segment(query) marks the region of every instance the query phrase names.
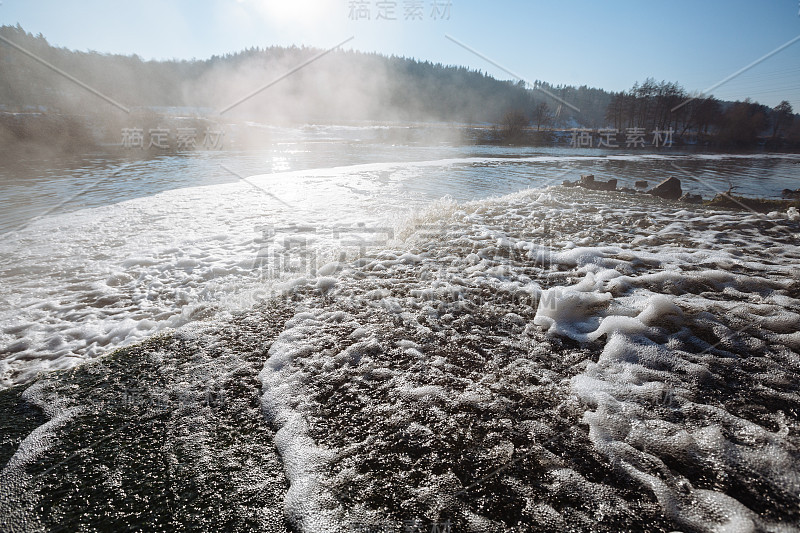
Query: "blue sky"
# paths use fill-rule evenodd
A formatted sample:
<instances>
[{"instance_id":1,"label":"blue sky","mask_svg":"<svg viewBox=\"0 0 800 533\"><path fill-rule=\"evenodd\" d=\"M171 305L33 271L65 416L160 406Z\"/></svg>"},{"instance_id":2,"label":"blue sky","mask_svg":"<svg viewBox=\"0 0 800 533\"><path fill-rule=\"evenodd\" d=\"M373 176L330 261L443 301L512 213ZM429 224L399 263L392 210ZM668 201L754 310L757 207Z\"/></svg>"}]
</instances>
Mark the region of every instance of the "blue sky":
<instances>
[{"instance_id":1,"label":"blue sky","mask_svg":"<svg viewBox=\"0 0 800 533\"><path fill-rule=\"evenodd\" d=\"M73 2L61 0L3 0L0 6L0 24L21 24L28 32L43 34L52 44L74 49L139 55L144 58L204 58L253 46L303 45L327 48L353 36L346 48L405 56L480 69L505 80L510 76L444 37L449 35L529 81L540 79L556 84L582 84L620 91L647 77L677 81L690 90L704 90L794 38L800 35L800 5L797 0L632 1L564 0L555 2L523 1L436 0L441 11L449 3L449 16L432 17L434 0L413 0L422 5L422 20L404 20L407 0L194 0L115 2L96 0ZM772 106L787 98L800 113L800 42L795 43L712 92L722 99L753 99ZM395 20L377 19L381 1L385 7L394 5ZM371 18L354 20L353 4L362 4Z\"/></svg>"}]
</instances>

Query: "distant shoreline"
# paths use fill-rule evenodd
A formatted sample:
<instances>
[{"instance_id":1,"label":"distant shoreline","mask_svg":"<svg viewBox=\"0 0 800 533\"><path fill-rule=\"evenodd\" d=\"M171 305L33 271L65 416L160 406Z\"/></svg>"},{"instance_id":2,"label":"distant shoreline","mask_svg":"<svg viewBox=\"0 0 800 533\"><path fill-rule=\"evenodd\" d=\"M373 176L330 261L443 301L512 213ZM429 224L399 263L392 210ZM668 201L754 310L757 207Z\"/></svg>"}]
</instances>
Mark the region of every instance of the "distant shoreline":
<instances>
[{"instance_id":1,"label":"distant shoreline","mask_svg":"<svg viewBox=\"0 0 800 533\"><path fill-rule=\"evenodd\" d=\"M50 155L75 155L98 151L118 152L132 146L125 146L127 132L139 132L141 144L132 147L154 154L187 152L208 147L207 132L223 135L226 148L249 149L266 144L286 141L280 136L281 130L343 128L376 132L367 141L394 144L438 144L569 148L575 131L596 137L602 128L551 128L538 130L528 126L510 137L499 125L433 122L370 122L366 121L301 123L284 121L269 124L247 121L233 121L198 115L179 115L140 110L133 112L123 120L117 116L112 119L101 115L79 115L42 111L0 112L0 150L7 154L6 159L29 156L42 150ZM596 146L596 141L587 147L615 153L639 152L656 153L677 149L694 153L800 153L800 147L771 143L770 139L760 138L758 145L747 147L727 147L714 144L712 136L692 136L686 139L675 134L671 146L656 147L650 146L626 147L624 130L616 135L616 147ZM194 135L193 142L180 146L179 134L189 131ZM150 139L153 131L163 131L162 147Z\"/></svg>"}]
</instances>

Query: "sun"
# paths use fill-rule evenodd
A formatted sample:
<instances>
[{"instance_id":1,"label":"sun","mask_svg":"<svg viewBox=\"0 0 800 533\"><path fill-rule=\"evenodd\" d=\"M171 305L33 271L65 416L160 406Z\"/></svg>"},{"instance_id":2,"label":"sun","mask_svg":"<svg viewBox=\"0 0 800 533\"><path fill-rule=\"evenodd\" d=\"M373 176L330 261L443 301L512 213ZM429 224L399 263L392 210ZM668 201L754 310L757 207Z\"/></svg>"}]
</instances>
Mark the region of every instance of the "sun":
<instances>
[{"instance_id":1,"label":"sun","mask_svg":"<svg viewBox=\"0 0 800 533\"><path fill-rule=\"evenodd\" d=\"M332 0L238 0L242 4L249 5L272 25L288 26L297 29L321 29L343 18L346 14L341 12L345 7L345 3Z\"/></svg>"}]
</instances>

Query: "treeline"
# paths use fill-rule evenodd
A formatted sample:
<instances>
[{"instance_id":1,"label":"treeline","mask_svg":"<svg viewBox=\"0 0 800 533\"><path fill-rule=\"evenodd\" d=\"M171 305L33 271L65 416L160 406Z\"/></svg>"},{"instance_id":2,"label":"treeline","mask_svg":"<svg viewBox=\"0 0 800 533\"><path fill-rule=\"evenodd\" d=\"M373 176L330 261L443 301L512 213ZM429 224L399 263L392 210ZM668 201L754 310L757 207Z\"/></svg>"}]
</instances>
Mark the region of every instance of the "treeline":
<instances>
[{"instance_id":1,"label":"treeline","mask_svg":"<svg viewBox=\"0 0 800 533\"><path fill-rule=\"evenodd\" d=\"M480 71L399 57L349 51L334 51L279 81L262 92L228 109L231 105L319 54L320 50L301 47L251 48L238 53L215 56L205 60L144 61L139 57L75 51L52 47L42 35L34 36L18 26L0 26L1 35L128 108L189 107L212 113L225 109L224 116L267 121L401 120L476 123L496 123L508 109L533 107L537 100L531 91L518 83L498 80ZM81 87L5 43L0 42L0 103L8 110L33 110L41 108L54 112L78 114L114 113L118 110Z\"/></svg>"},{"instance_id":2,"label":"treeline","mask_svg":"<svg viewBox=\"0 0 800 533\"><path fill-rule=\"evenodd\" d=\"M498 80L481 71L400 57L348 51L335 51L273 85L262 93L234 107L225 115L267 121L399 120L498 124L509 110L520 110L541 128L584 126L603 126L605 109L613 94L601 89L586 87L556 86L536 80L531 87L522 82ZM317 55L321 50L298 47L253 48L204 60L143 61L140 57L75 51L51 46L42 34L34 36L18 26L0 26L1 35L127 107L189 107L213 114ZM117 109L5 43L0 42L0 104L11 110L39 109L70 114L115 113Z\"/></svg>"},{"instance_id":3,"label":"treeline","mask_svg":"<svg viewBox=\"0 0 800 533\"><path fill-rule=\"evenodd\" d=\"M742 102L726 102L718 100L711 95L693 96L677 83L664 81L658 82L650 78L641 83L636 83L630 90L614 94L606 109L605 119L609 126L621 130L638 127L649 131L673 129L677 140L695 139L700 144L739 148L750 147L760 143L773 147L800 147L800 120L796 120L792 107L788 101L783 101L773 109L747 99Z\"/></svg>"},{"instance_id":4,"label":"treeline","mask_svg":"<svg viewBox=\"0 0 800 533\"><path fill-rule=\"evenodd\" d=\"M498 80L483 72L400 57L336 50L285 77L287 73L318 55L322 51L303 47L253 48L204 60L145 61L135 55L129 56L67 50L51 46L43 35L34 36L18 26L0 26L0 35L129 109L189 108L177 111L270 123L293 122L394 121L508 124L513 129L541 131L576 128L637 127L662 130L674 128L677 141L696 138L703 143L744 147L766 141L776 145L798 143L800 125L787 102L773 109L751 102L721 102L710 96L693 99L679 84L648 79L627 91L615 93L585 86L556 86L537 80L531 84ZM116 107L6 43L0 41L0 111L40 111L69 115L102 115L116 126L127 117ZM272 82L276 82L250 98L244 98Z\"/></svg>"}]
</instances>

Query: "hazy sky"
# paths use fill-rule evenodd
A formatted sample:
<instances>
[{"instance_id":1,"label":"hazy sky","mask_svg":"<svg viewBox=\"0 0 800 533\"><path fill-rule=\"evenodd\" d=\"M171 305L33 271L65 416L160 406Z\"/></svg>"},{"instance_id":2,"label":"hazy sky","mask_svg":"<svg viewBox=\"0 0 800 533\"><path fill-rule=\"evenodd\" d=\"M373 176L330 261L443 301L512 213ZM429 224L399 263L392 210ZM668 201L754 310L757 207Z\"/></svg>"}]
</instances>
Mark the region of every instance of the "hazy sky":
<instances>
[{"instance_id":1,"label":"hazy sky","mask_svg":"<svg viewBox=\"0 0 800 533\"><path fill-rule=\"evenodd\" d=\"M54 45L77 49L140 55L144 58L202 58L255 46L303 44L327 49L352 36L345 48L399 55L481 69L503 80L511 76L446 38L447 34L527 80L601 87L610 90L622 90L647 77L677 81L690 90L704 90L800 35L800 5L797 0L582 1L374 0L190 0L121 2L104 0L3 0L0 6L0 24L21 24L28 32L41 33ZM752 98L770 106L785 98L800 112L800 40L712 92L722 99Z\"/></svg>"}]
</instances>

